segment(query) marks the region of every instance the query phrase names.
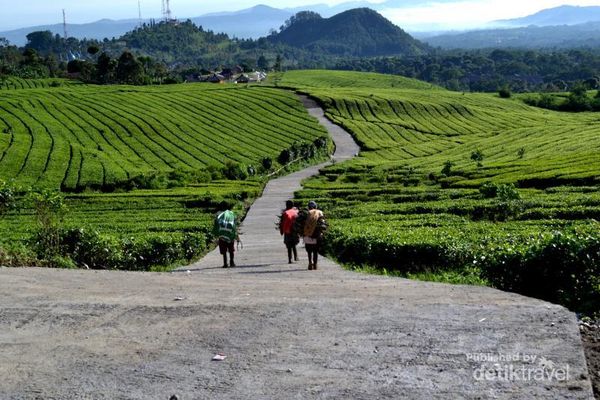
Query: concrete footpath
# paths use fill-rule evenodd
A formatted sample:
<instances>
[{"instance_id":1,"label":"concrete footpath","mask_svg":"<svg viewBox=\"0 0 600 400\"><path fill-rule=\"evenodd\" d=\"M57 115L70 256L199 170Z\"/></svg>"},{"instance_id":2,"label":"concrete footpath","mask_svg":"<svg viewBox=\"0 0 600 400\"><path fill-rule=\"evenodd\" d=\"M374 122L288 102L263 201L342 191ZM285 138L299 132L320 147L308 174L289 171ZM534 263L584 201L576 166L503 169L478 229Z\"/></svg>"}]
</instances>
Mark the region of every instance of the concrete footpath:
<instances>
[{"instance_id":1,"label":"concrete footpath","mask_svg":"<svg viewBox=\"0 0 600 400\"><path fill-rule=\"evenodd\" d=\"M176 394L179 400L205 399L593 399L575 314L560 306L488 288L437 284L358 274L346 271L329 260L321 260L318 271L307 271L306 253L300 248L301 261L288 265L286 251L274 224L286 199L300 188L301 180L318 172L320 165L270 182L245 219L242 229L244 246L237 254L237 268L223 269L221 256L214 251L197 263L166 274L99 271L77 271L0 268L0 399L167 399ZM359 150L348 134L322 117L322 110L305 98L305 105L330 131L337 145L336 159L343 162ZM225 361L210 361L217 352L226 356Z\"/></svg>"}]
</instances>

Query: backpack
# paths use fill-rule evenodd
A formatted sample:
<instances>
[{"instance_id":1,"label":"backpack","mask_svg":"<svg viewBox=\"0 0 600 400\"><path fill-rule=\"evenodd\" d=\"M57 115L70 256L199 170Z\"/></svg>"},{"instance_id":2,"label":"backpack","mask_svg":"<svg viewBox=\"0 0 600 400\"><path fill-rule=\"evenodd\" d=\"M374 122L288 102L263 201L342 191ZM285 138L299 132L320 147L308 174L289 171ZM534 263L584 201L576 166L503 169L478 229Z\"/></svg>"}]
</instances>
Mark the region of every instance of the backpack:
<instances>
[{"instance_id":1,"label":"backpack","mask_svg":"<svg viewBox=\"0 0 600 400\"><path fill-rule=\"evenodd\" d=\"M232 211L226 210L218 215L215 220L214 228L214 232L217 237L225 240L231 242L235 240L238 237L235 215Z\"/></svg>"},{"instance_id":2,"label":"backpack","mask_svg":"<svg viewBox=\"0 0 600 400\"><path fill-rule=\"evenodd\" d=\"M285 234L292 234L296 232L295 228L295 224L298 214L298 210L295 208L291 208L293 209L286 210L282 213L281 220L281 232Z\"/></svg>"},{"instance_id":3,"label":"backpack","mask_svg":"<svg viewBox=\"0 0 600 400\"><path fill-rule=\"evenodd\" d=\"M301 220L302 231L303 236L307 236L316 239L321 240L327 228L327 224L324 218L322 211L318 210L303 210L297 219Z\"/></svg>"},{"instance_id":4,"label":"backpack","mask_svg":"<svg viewBox=\"0 0 600 400\"><path fill-rule=\"evenodd\" d=\"M317 221L315 228L311 237L320 241L322 241L325 233L328 227L328 225L324 217L320 216Z\"/></svg>"}]
</instances>

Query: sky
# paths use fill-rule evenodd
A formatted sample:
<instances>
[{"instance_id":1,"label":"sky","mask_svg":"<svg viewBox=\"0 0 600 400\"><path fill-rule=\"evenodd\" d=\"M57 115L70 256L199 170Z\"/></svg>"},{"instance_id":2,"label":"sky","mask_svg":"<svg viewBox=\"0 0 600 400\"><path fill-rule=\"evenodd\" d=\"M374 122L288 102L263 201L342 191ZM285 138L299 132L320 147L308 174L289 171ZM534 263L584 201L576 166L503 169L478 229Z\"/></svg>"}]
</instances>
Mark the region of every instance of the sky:
<instances>
[{"instance_id":1,"label":"sky","mask_svg":"<svg viewBox=\"0 0 600 400\"><path fill-rule=\"evenodd\" d=\"M549 8L565 4L576 5L600 5L600 0L462 0L440 3L433 0L425 0L415 6L399 9L386 9L381 13L401 27L415 29L426 24L448 29L475 27L493 20L519 17L531 14L545 8ZM105 18L116 19L138 19L138 0L0 0L0 31L45 24L62 23L62 9L66 10L68 23L86 23ZM171 0L171 6L174 16L181 18L194 17L207 13L223 11L234 11L260 4L264 4L279 8L294 7L316 3L337 4L343 2L339 0L230 0L226 2L203 0ZM161 0L140 0L143 18L159 18L161 11Z\"/></svg>"}]
</instances>

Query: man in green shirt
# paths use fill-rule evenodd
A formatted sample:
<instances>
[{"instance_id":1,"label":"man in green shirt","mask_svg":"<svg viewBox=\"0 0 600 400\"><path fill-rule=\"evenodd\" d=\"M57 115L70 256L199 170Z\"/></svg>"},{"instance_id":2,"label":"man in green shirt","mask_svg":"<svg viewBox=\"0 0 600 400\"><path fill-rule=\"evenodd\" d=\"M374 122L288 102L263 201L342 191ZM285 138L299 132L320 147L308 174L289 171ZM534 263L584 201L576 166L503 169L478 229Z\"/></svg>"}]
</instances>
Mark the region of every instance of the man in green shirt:
<instances>
[{"instance_id":1,"label":"man in green shirt","mask_svg":"<svg viewBox=\"0 0 600 400\"><path fill-rule=\"evenodd\" d=\"M215 219L213 232L218 239L218 243L220 252L223 257L223 268L235 267L234 258L235 247L234 245L236 240L239 241L236 217L235 213L230 210L225 210L217 215ZM230 263L227 262L227 253L229 253Z\"/></svg>"}]
</instances>

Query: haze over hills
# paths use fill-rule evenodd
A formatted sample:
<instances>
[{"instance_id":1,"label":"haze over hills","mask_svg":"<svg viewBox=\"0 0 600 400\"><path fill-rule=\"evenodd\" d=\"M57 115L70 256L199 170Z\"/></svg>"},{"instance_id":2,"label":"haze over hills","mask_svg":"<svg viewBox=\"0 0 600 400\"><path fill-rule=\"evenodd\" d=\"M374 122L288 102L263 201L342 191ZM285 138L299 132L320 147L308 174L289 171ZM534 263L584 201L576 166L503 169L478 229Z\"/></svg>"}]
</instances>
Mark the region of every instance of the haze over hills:
<instances>
[{"instance_id":1,"label":"haze over hills","mask_svg":"<svg viewBox=\"0 0 600 400\"><path fill-rule=\"evenodd\" d=\"M101 40L107 38L118 37L133 29L139 24L139 20L114 20L105 19L94 22L81 24L68 24L68 35L80 39L84 38ZM37 31L48 31L63 36L63 24L53 24L51 25L44 25L36 26L3 32L0 32L0 37L4 37L12 44L19 46L25 45L27 41L26 37L29 33Z\"/></svg>"},{"instance_id":2,"label":"haze over hills","mask_svg":"<svg viewBox=\"0 0 600 400\"><path fill-rule=\"evenodd\" d=\"M420 37L421 40L434 47L440 47L444 49L474 49L497 48L514 48L529 49L552 48L560 49L573 48L600 48L600 22L589 22L584 24L552 26L527 26L527 27L480 30L456 33L457 32L428 37Z\"/></svg>"},{"instance_id":3,"label":"haze over hills","mask_svg":"<svg viewBox=\"0 0 600 400\"><path fill-rule=\"evenodd\" d=\"M515 19L494 21L491 25L496 28L458 32L449 32L441 34L416 34L415 36L432 46L448 49L459 48L463 49L502 48L523 48L527 49L550 48L600 47L600 6L581 7L573 6L562 6L551 9L547 9L526 17Z\"/></svg>"},{"instance_id":4,"label":"haze over hills","mask_svg":"<svg viewBox=\"0 0 600 400\"><path fill-rule=\"evenodd\" d=\"M234 12L220 13L213 13L190 18L195 24L218 33L227 33L230 37L247 38L256 38L267 35L271 29L277 29L289 18L295 13L291 11L274 8L262 5ZM69 35L79 39L87 38L100 40L107 38L119 37L139 26L139 20L135 19L120 20L119 21L105 19L96 22L81 24L67 24ZM63 24L52 24L25 28L3 32L0 32L0 36L5 38L15 45L22 46L26 44L26 35L31 32L48 30L55 34L63 35ZM179 18L184 21L189 18ZM142 22L149 23L150 19Z\"/></svg>"},{"instance_id":5,"label":"haze over hills","mask_svg":"<svg viewBox=\"0 0 600 400\"><path fill-rule=\"evenodd\" d=\"M600 6L590 6L586 7L572 6L565 5L554 8L542 10L534 14L522 18L494 21L494 24L501 26L510 26L514 27L534 25L539 26L577 25L596 21L600 21Z\"/></svg>"},{"instance_id":6,"label":"haze over hills","mask_svg":"<svg viewBox=\"0 0 600 400\"><path fill-rule=\"evenodd\" d=\"M307 10L317 12L322 16L326 18L347 10L367 6L376 11L381 11L394 8L403 8L415 6L422 2L415 0L388 0L380 3L372 3L365 1L355 1L342 3L334 6L329 6L325 4L315 4L289 9L280 9L262 5L258 5L247 9L231 12L212 13L190 18L196 24L208 30L227 33L230 37L247 38L256 38L268 35L272 29L278 30L292 15L299 11ZM492 23L493 27L512 27L525 26L533 24L541 26L552 25L568 25L584 23L592 21L600 21L600 7L584 7L562 6L541 11L527 17L509 20L499 20ZM70 36L80 39L84 38L101 40L107 38L119 37L135 28L139 23L138 19L115 20L102 19L98 21L84 24L68 24L68 31ZM26 42L26 34L35 31L48 30L56 34L63 35L63 24L51 24L31 27L8 31L0 32L0 37L4 37L14 44L22 47ZM439 36L438 33L426 32L414 33L420 38ZM449 3L456 0L440 0L439 3ZM499 42L506 43L505 39L500 37ZM179 18L184 20L189 18Z\"/></svg>"}]
</instances>

